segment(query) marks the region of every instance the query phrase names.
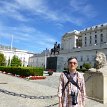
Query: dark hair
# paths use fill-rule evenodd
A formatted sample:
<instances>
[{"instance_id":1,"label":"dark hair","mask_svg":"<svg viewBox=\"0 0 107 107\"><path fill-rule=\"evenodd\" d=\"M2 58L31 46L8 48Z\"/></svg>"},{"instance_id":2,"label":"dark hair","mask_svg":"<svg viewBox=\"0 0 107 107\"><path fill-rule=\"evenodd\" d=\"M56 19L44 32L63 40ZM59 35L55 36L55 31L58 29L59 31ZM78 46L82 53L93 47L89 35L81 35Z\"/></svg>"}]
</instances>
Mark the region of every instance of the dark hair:
<instances>
[{"instance_id":1,"label":"dark hair","mask_svg":"<svg viewBox=\"0 0 107 107\"><path fill-rule=\"evenodd\" d=\"M70 60L74 59L78 60L77 59L76 57L72 57L68 58L68 64Z\"/></svg>"}]
</instances>

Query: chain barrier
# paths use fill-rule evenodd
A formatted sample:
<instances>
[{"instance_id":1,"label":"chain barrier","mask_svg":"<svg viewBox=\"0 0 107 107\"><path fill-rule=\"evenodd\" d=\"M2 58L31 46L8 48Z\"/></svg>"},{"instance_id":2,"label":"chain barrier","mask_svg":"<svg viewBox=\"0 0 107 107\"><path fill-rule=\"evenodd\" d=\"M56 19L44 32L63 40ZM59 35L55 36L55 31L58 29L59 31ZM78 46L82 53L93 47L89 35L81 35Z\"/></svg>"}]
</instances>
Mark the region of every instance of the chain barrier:
<instances>
[{"instance_id":1,"label":"chain barrier","mask_svg":"<svg viewBox=\"0 0 107 107\"><path fill-rule=\"evenodd\" d=\"M22 97L23 98L36 99L51 99L57 97L57 95L49 96L32 96L24 94L20 94L13 92L8 91L3 89L0 89L0 93L1 91L2 93L14 96ZM57 105L58 103L54 104L48 106L44 106L47 107L51 107Z\"/></svg>"},{"instance_id":2,"label":"chain barrier","mask_svg":"<svg viewBox=\"0 0 107 107\"><path fill-rule=\"evenodd\" d=\"M57 97L57 95L49 96L32 96L24 94L20 94L13 92L8 91L3 89L0 89L0 92L4 93L9 95L16 96L24 98L35 99L51 99ZM44 106L46 107L50 107L60 104L58 103L54 103L56 104L52 104L48 106ZM90 75L85 81L86 82L94 75Z\"/></svg>"},{"instance_id":3,"label":"chain barrier","mask_svg":"<svg viewBox=\"0 0 107 107\"><path fill-rule=\"evenodd\" d=\"M14 92L12 92L2 89L0 89L0 92L10 95L16 96L24 98L35 99L48 99L57 97L57 95L49 96L32 96L24 94L18 94Z\"/></svg>"}]
</instances>

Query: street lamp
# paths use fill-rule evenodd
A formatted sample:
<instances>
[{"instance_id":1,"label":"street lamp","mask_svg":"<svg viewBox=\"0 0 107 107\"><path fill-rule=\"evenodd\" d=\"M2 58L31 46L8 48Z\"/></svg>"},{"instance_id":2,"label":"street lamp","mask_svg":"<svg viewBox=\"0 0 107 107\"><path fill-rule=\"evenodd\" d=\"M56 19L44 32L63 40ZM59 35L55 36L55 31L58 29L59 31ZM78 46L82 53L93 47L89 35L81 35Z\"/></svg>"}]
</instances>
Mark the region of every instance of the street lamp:
<instances>
[{"instance_id":1,"label":"street lamp","mask_svg":"<svg viewBox=\"0 0 107 107\"><path fill-rule=\"evenodd\" d=\"M45 54L45 71L46 69L46 63L47 59L46 61L47 57L47 49L46 47Z\"/></svg>"}]
</instances>

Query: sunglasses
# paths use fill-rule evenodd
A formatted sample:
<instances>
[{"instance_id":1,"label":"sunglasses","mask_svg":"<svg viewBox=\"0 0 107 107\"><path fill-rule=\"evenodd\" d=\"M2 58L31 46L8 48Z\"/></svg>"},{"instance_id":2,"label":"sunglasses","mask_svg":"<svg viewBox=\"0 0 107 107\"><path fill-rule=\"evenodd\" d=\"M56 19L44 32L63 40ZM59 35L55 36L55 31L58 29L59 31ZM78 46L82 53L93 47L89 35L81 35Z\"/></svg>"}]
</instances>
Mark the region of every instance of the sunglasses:
<instances>
[{"instance_id":1,"label":"sunglasses","mask_svg":"<svg viewBox=\"0 0 107 107\"><path fill-rule=\"evenodd\" d=\"M74 62L69 62L69 64L73 64L76 65L78 63Z\"/></svg>"}]
</instances>

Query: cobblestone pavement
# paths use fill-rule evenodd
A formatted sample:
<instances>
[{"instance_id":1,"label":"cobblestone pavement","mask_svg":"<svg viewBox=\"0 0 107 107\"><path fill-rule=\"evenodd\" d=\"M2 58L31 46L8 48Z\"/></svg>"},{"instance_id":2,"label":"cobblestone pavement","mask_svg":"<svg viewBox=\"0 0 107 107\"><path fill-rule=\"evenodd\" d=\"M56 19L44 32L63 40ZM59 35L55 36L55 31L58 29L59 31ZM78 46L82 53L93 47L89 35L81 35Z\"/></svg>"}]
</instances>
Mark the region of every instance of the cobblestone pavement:
<instances>
[{"instance_id":1,"label":"cobblestone pavement","mask_svg":"<svg viewBox=\"0 0 107 107\"><path fill-rule=\"evenodd\" d=\"M0 73L0 89L2 89L6 90L20 94L24 94L32 96L46 96L55 95L57 94L57 90L59 79L59 75L60 75L59 73L55 73L51 76L46 76L47 78L43 80L30 80L30 81L22 79L8 75ZM57 98L47 99L35 99L23 98L16 96L9 95L4 93L0 92L0 107L45 107L49 105L54 104L58 102L58 98L56 97ZM87 99L86 106L87 107L107 107L107 105L101 104L97 102ZM53 107L58 107L58 105L57 105Z\"/></svg>"}]
</instances>

